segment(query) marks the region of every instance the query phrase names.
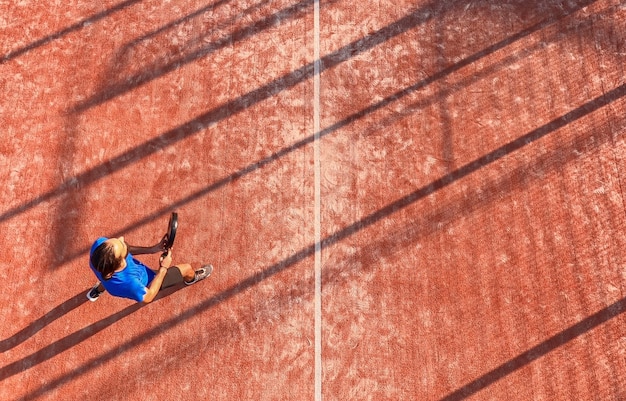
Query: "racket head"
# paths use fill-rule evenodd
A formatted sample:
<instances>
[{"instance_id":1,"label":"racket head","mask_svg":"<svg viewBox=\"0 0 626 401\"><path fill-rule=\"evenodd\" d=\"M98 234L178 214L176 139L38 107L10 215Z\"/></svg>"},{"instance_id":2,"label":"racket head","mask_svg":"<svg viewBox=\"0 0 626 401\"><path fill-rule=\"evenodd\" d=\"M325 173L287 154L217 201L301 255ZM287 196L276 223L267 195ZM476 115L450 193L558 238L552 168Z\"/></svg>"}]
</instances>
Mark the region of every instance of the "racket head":
<instances>
[{"instance_id":1,"label":"racket head","mask_svg":"<svg viewBox=\"0 0 626 401\"><path fill-rule=\"evenodd\" d=\"M164 247L167 249L171 249L173 245L176 235L178 224L178 214L175 212L173 212L170 217L168 226L166 246Z\"/></svg>"}]
</instances>

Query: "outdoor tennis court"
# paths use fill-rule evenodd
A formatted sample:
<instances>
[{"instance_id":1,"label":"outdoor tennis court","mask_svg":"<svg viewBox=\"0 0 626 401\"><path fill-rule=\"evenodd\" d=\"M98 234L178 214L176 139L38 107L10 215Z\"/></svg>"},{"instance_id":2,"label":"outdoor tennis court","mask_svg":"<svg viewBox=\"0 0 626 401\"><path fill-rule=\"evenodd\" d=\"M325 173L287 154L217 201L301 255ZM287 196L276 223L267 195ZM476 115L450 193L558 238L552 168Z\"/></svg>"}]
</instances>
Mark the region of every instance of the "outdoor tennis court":
<instances>
[{"instance_id":1,"label":"outdoor tennis court","mask_svg":"<svg viewBox=\"0 0 626 401\"><path fill-rule=\"evenodd\" d=\"M136 0L40 2L0 0L0 189L0 242L5 248L0 274L5 289L0 296L0 401L104 399L111 400L626 400L626 72L626 3L622 0L437 0L348 2L343 0ZM98 236L123 236L133 245L152 245L162 237L171 212L179 213L173 262L210 263L216 268L210 278L192 286L165 291L159 300L145 306L105 294L92 304L84 295L96 281L88 266L89 247ZM147 264L158 265L158 255L138 257Z\"/></svg>"}]
</instances>

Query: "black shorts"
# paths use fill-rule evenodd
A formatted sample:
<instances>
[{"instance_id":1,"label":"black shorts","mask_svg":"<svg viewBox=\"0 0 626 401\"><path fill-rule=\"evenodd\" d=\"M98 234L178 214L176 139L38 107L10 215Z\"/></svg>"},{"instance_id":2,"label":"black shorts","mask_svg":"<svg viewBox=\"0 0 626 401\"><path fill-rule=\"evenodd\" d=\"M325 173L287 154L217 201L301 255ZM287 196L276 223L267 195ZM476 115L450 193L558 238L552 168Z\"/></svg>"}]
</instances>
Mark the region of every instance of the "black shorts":
<instances>
[{"instance_id":1,"label":"black shorts","mask_svg":"<svg viewBox=\"0 0 626 401\"><path fill-rule=\"evenodd\" d=\"M160 288L162 289L170 287L179 284L183 283L184 279L180 270L177 266L173 266L168 269L165 277Z\"/></svg>"}]
</instances>

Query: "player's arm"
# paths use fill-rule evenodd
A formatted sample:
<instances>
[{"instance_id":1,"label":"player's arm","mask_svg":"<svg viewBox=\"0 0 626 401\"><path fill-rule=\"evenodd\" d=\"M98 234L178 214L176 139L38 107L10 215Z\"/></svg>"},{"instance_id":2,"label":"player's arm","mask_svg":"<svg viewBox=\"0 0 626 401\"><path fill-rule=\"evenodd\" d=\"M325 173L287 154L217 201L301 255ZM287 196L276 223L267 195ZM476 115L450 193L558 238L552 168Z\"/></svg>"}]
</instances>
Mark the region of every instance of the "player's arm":
<instances>
[{"instance_id":1,"label":"player's arm","mask_svg":"<svg viewBox=\"0 0 626 401\"><path fill-rule=\"evenodd\" d=\"M168 254L164 257L160 257L160 266L158 272L151 282L147 289L146 293L142 302L145 304L152 302L156 297L160 289L164 279L171 264L172 260L171 255L171 251L168 251Z\"/></svg>"},{"instance_id":2,"label":"player's arm","mask_svg":"<svg viewBox=\"0 0 626 401\"><path fill-rule=\"evenodd\" d=\"M164 236L160 241L160 242L150 247L133 246L127 243L128 249L130 254L134 255L147 254L152 254L164 251L166 242L167 236Z\"/></svg>"}]
</instances>

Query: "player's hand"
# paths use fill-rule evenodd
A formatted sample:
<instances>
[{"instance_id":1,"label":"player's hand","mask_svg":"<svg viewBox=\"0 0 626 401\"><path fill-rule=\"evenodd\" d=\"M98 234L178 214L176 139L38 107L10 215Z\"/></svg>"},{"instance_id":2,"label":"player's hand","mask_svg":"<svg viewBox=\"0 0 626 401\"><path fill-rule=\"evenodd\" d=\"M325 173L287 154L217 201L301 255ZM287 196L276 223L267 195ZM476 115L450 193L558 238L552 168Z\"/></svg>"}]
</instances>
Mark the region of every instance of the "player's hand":
<instances>
[{"instance_id":1,"label":"player's hand","mask_svg":"<svg viewBox=\"0 0 626 401\"><path fill-rule=\"evenodd\" d=\"M170 268L172 261L172 254L171 249L166 252L168 253L160 256L159 263L160 267Z\"/></svg>"}]
</instances>

